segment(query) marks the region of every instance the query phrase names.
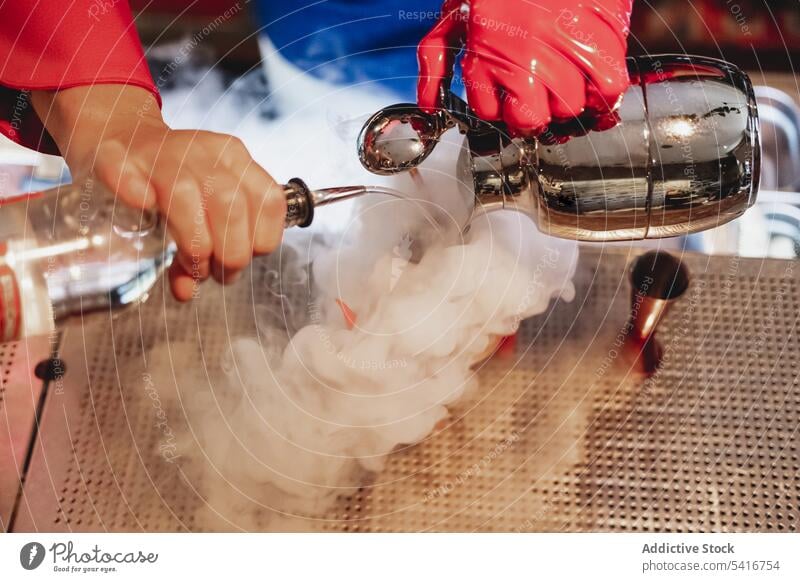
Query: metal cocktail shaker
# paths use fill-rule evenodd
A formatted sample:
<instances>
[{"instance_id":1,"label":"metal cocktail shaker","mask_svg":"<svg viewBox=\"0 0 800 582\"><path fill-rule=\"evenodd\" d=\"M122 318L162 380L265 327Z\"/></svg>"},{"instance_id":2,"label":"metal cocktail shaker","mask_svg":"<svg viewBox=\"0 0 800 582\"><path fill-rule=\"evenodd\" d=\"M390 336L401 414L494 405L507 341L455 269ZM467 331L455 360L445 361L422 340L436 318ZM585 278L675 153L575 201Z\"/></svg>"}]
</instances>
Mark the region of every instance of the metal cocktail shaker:
<instances>
[{"instance_id":1,"label":"metal cocktail shaker","mask_svg":"<svg viewBox=\"0 0 800 582\"><path fill-rule=\"evenodd\" d=\"M758 188L760 152L756 103L750 78L737 67L719 60L679 55L629 57L627 64L632 82L617 112L618 124L602 131L589 130L562 143L546 133L538 138L510 138L502 125L483 122L472 115L465 103L453 95L444 95L445 108L432 116L407 103L380 110L365 125L359 139L359 153L363 166L376 174L391 174L411 169L422 163L445 131L456 126L466 136L458 169L461 183L474 193L476 215L504 208L528 213L543 233L590 242L670 237L714 228L739 216L755 202Z\"/></svg>"}]
</instances>

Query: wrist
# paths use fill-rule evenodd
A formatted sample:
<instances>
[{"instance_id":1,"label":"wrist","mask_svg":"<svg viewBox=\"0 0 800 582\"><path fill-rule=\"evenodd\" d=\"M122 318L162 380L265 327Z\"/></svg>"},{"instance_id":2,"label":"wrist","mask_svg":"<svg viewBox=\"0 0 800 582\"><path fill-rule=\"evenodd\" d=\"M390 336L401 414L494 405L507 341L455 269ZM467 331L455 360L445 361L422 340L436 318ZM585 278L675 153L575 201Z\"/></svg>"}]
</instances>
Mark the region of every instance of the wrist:
<instances>
[{"instance_id":1,"label":"wrist","mask_svg":"<svg viewBox=\"0 0 800 582\"><path fill-rule=\"evenodd\" d=\"M82 174L81 170L92 163L93 153L99 142L110 139L122 139L133 134L137 127L143 125L165 127L158 104L154 96L147 90L136 86L111 84L82 86L55 91L32 91L31 98L33 107L58 147L73 175Z\"/></svg>"}]
</instances>

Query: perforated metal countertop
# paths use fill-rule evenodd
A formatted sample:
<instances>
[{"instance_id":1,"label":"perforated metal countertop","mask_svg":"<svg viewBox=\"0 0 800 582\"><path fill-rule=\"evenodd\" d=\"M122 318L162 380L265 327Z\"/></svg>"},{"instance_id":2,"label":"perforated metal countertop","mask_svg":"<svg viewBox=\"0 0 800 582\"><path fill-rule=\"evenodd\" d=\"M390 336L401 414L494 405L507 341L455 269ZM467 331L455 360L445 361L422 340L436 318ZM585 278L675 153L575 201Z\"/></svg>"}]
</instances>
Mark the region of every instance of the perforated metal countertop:
<instances>
[{"instance_id":1,"label":"perforated metal countertop","mask_svg":"<svg viewBox=\"0 0 800 582\"><path fill-rule=\"evenodd\" d=\"M797 531L800 512L800 389L800 339L795 328L800 314L800 265L794 262L685 255L692 279L689 288L666 317L658 333L666 354L662 367L650 379L631 371L613 347L630 308L629 251L609 248L583 248L573 303L558 302L546 313L524 322L514 352L496 357L481 369L482 389L453 409L450 425L421 444L392 455L386 470L352 496L342 497L324 519L306 525L330 531L562 531ZM268 271L264 261L254 267L246 283L205 295L196 305L179 306L157 293L140 309L109 320L101 315L66 332L61 355L69 367L62 390L49 393L13 530L19 531L192 530L200 498L175 465L157 452L168 436L155 426L153 398L147 398L147 376L133 381L119 370L138 359L160 338L202 344L206 365L213 367L232 336L253 330L252 288L263 286ZM232 509L225 517L237 528L239 516ZM170 417L172 430L180 431L181 418Z\"/></svg>"},{"instance_id":2,"label":"perforated metal countertop","mask_svg":"<svg viewBox=\"0 0 800 582\"><path fill-rule=\"evenodd\" d=\"M24 473L30 445L35 433L35 418L44 387L43 382L34 376L35 365L51 353L52 342L57 346L57 337L52 338L43 336L20 342L0 344L0 531L6 531L9 527L15 505L18 499L21 477Z\"/></svg>"}]
</instances>

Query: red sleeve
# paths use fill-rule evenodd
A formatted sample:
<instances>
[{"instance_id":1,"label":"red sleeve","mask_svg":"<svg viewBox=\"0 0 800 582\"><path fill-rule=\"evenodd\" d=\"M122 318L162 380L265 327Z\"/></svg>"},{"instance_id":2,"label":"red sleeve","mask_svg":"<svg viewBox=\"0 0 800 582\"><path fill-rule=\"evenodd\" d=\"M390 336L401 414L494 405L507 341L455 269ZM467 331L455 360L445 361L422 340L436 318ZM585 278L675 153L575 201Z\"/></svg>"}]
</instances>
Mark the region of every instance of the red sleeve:
<instances>
[{"instance_id":1,"label":"red sleeve","mask_svg":"<svg viewBox=\"0 0 800 582\"><path fill-rule=\"evenodd\" d=\"M59 153L28 100L27 91L61 89L90 84L128 84L142 87L152 92L160 100L147 66L127 0L13 0L0 3L0 133L25 146L49 153Z\"/></svg>"}]
</instances>

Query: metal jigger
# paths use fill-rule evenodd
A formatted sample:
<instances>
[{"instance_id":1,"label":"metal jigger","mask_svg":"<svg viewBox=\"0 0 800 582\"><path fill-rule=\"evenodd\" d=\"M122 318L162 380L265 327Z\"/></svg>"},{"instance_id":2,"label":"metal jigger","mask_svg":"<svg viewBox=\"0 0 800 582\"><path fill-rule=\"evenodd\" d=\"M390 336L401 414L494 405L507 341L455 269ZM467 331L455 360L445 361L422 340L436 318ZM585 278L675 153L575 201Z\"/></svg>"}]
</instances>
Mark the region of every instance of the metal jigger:
<instances>
[{"instance_id":1,"label":"metal jigger","mask_svg":"<svg viewBox=\"0 0 800 582\"><path fill-rule=\"evenodd\" d=\"M679 259L668 253L661 251L651 251L637 258L631 268L630 275L632 289L631 298L631 311L624 351L635 360L647 375L654 373L663 358L663 349L655 336L657 328L671 306L687 290L689 283L689 274L685 266Z\"/></svg>"},{"instance_id":2,"label":"metal jigger","mask_svg":"<svg viewBox=\"0 0 800 582\"><path fill-rule=\"evenodd\" d=\"M571 137L565 141L551 126L538 138L511 138L503 125L479 120L462 100L445 90L440 111L428 115L413 104L397 104L374 114L363 127L358 144L360 160L366 169L377 174L392 174L416 168L428 157L444 132L456 126L466 137L456 173L475 200L474 215L501 209L517 210L530 216L542 232L559 237L589 241L629 240L678 236L717 227L741 215L757 198L760 155L756 101L750 79L737 67L719 60L679 55L629 57L627 64L632 83L617 110L618 122L612 127L592 125L591 117L560 125Z\"/></svg>"}]
</instances>

